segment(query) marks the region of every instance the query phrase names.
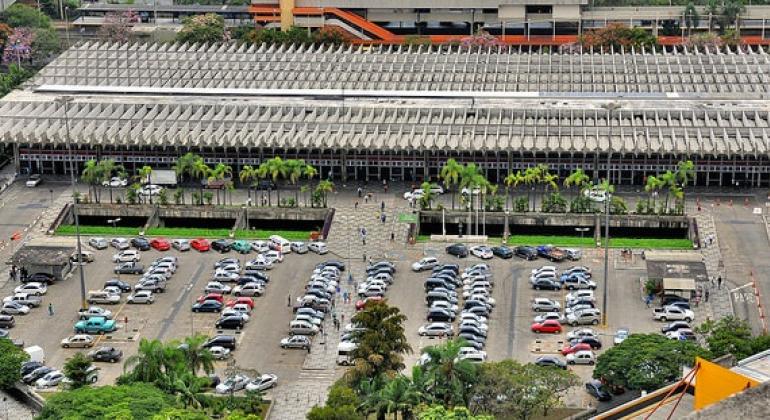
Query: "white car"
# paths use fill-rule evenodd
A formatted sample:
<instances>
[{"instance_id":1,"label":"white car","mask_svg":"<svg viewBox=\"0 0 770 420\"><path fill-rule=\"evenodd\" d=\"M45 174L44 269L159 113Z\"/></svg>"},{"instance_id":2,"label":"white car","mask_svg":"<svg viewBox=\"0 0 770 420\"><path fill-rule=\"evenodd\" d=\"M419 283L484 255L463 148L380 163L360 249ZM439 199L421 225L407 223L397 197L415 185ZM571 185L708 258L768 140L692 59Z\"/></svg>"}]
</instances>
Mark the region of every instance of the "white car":
<instances>
[{"instance_id":1,"label":"white car","mask_svg":"<svg viewBox=\"0 0 770 420\"><path fill-rule=\"evenodd\" d=\"M465 300L468 301L480 301L492 307L496 306L496 302L494 298L491 297L486 294L480 293L474 293L476 294L472 294Z\"/></svg>"},{"instance_id":2,"label":"white car","mask_svg":"<svg viewBox=\"0 0 770 420\"><path fill-rule=\"evenodd\" d=\"M129 184L128 183L127 179L125 179L118 177L113 177L109 180L107 180L103 181L102 186L107 187L111 187L116 188L121 187L125 187Z\"/></svg>"},{"instance_id":3,"label":"white car","mask_svg":"<svg viewBox=\"0 0 770 420\"><path fill-rule=\"evenodd\" d=\"M266 241L259 240L255 241L249 242L253 250L258 253L264 253L270 251L270 247L268 242Z\"/></svg>"},{"instance_id":4,"label":"white car","mask_svg":"<svg viewBox=\"0 0 770 420\"><path fill-rule=\"evenodd\" d=\"M545 298L533 298L531 306L533 311L538 312L557 312L561 310L561 303L553 299Z\"/></svg>"},{"instance_id":5,"label":"white car","mask_svg":"<svg viewBox=\"0 0 770 420\"><path fill-rule=\"evenodd\" d=\"M420 260L412 264L412 271L418 272L431 269L439 264L437 257L425 257Z\"/></svg>"},{"instance_id":6,"label":"white car","mask_svg":"<svg viewBox=\"0 0 770 420\"><path fill-rule=\"evenodd\" d=\"M130 248L130 244L128 240L125 238L114 238L110 241L110 245L119 250L126 250Z\"/></svg>"},{"instance_id":7,"label":"white car","mask_svg":"<svg viewBox=\"0 0 770 420\"><path fill-rule=\"evenodd\" d=\"M325 242L310 242L307 246L309 250L318 254L321 255L328 253L328 248Z\"/></svg>"},{"instance_id":8,"label":"white car","mask_svg":"<svg viewBox=\"0 0 770 420\"><path fill-rule=\"evenodd\" d=\"M561 314L557 312L548 312L541 315L539 315L535 317L533 322L536 323L542 323L547 320L556 320L560 322L560 323L564 323L564 316Z\"/></svg>"},{"instance_id":9,"label":"white car","mask_svg":"<svg viewBox=\"0 0 770 420\"><path fill-rule=\"evenodd\" d=\"M215 392L219 394L226 394L239 391L245 388L246 386L251 380L248 376L238 374L229 377L215 387Z\"/></svg>"},{"instance_id":10,"label":"white car","mask_svg":"<svg viewBox=\"0 0 770 420\"><path fill-rule=\"evenodd\" d=\"M486 324L487 322L487 318L470 312L464 311L462 311L460 317L460 321L461 323L467 320L472 320L479 323Z\"/></svg>"},{"instance_id":11,"label":"white car","mask_svg":"<svg viewBox=\"0 0 770 420\"><path fill-rule=\"evenodd\" d=\"M543 272L549 272L554 273L557 271L557 267L549 265L545 265L538 268L534 269L531 270L531 274L537 274Z\"/></svg>"},{"instance_id":12,"label":"white car","mask_svg":"<svg viewBox=\"0 0 770 420\"><path fill-rule=\"evenodd\" d=\"M233 296L250 296L248 297L257 296L262 296L265 291L265 287L260 283L254 282L250 282L243 285L236 286L232 291Z\"/></svg>"},{"instance_id":13,"label":"white car","mask_svg":"<svg viewBox=\"0 0 770 420\"><path fill-rule=\"evenodd\" d=\"M486 334L487 333L489 328L487 324L472 320L473 319L462 319L459 325L460 327L468 325L476 328Z\"/></svg>"},{"instance_id":14,"label":"white car","mask_svg":"<svg viewBox=\"0 0 770 420\"><path fill-rule=\"evenodd\" d=\"M223 284L223 283L215 281L209 281L204 289L204 293L212 293L227 294L231 292L231 287Z\"/></svg>"},{"instance_id":15,"label":"white car","mask_svg":"<svg viewBox=\"0 0 770 420\"><path fill-rule=\"evenodd\" d=\"M128 296L127 301L128 303L137 304L142 304L140 303L148 304L152 304L154 301L154 296L150 290L140 290Z\"/></svg>"},{"instance_id":16,"label":"white car","mask_svg":"<svg viewBox=\"0 0 770 420\"><path fill-rule=\"evenodd\" d=\"M319 319L310 315L304 314L299 314L295 316L293 320L296 321L305 321L313 325L320 325L322 320Z\"/></svg>"},{"instance_id":17,"label":"white car","mask_svg":"<svg viewBox=\"0 0 770 420\"><path fill-rule=\"evenodd\" d=\"M233 316L240 317L244 322L248 322L250 318L249 314L235 309L236 308L225 308L220 314L220 318L224 318L229 316Z\"/></svg>"},{"instance_id":18,"label":"white car","mask_svg":"<svg viewBox=\"0 0 770 420\"><path fill-rule=\"evenodd\" d=\"M404 193L403 198L406 200L417 200L421 199L424 194L423 190L421 189L416 189L412 191L408 191Z\"/></svg>"},{"instance_id":19,"label":"white car","mask_svg":"<svg viewBox=\"0 0 770 420\"><path fill-rule=\"evenodd\" d=\"M576 338L588 337L597 338L599 337L597 332L591 328L577 328L572 330L567 333L567 340L572 340Z\"/></svg>"},{"instance_id":20,"label":"white car","mask_svg":"<svg viewBox=\"0 0 770 420\"><path fill-rule=\"evenodd\" d=\"M230 308L242 314L247 315L251 313L251 306L245 303L239 303L234 305Z\"/></svg>"},{"instance_id":21,"label":"white car","mask_svg":"<svg viewBox=\"0 0 770 420\"><path fill-rule=\"evenodd\" d=\"M213 346L213 347L208 348L209 354L210 352L214 359L219 360L224 360L230 357L230 350L226 348L219 346Z\"/></svg>"},{"instance_id":22,"label":"white car","mask_svg":"<svg viewBox=\"0 0 770 420\"><path fill-rule=\"evenodd\" d=\"M155 196L160 194L160 193L163 189L163 187L157 185L151 184L149 184L142 187L138 190L138 194L144 196Z\"/></svg>"},{"instance_id":23,"label":"white car","mask_svg":"<svg viewBox=\"0 0 770 420\"><path fill-rule=\"evenodd\" d=\"M479 258L484 259L490 259L494 256L492 251L490 247L483 245L478 245L470 248L471 254Z\"/></svg>"},{"instance_id":24,"label":"white car","mask_svg":"<svg viewBox=\"0 0 770 420\"><path fill-rule=\"evenodd\" d=\"M284 257L283 253L275 250L271 250L264 253L264 259L268 262L273 263L277 262L279 263L283 262Z\"/></svg>"},{"instance_id":25,"label":"white car","mask_svg":"<svg viewBox=\"0 0 770 420\"><path fill-rule=\"evenodd\" d=\"M599 186L594 186L594 187L587 189L583 192L584 196L592 201L597 202L604 202L607 196L606 191Z\"/></svg>"},{"instance_id":26,"label":"white car","mask_svg":"<svg viewBox=\"0 0 770 420\"><path fill-rule=\"evenodd\" d=\"M619 345L620 344L627 339L630 334L630 329L625 327L621 327L615 333L613 341L615 345Z\"/></svg>"},{"instance_id":27,"label":"white car","mask_svg":"<svg viewBox=\"0 0 770 420\"><path fill-rule=\"evenodd\" d=\"M87 319L93 317L103 317L107 319L112 319L113 315L111 311L97 306L91 306L86 309L82 309L78 311L80 319Z\"/></svg>"},{"instance_id":28,"label":"white car","mask_svg":"<svg viewBox=\"0 0 770 420\"><path fill-rule=\"evenodd\" d=\"M93 336L85 334L77 334L64 338L61 342L61 346L64 348L89 348L93 346L95 342L95 340Z\"/></svg>"},{"instance_id":29,"label":"white car","mask_svg":"<svg viewBox=\"0 0 770 420\"><path fill-rule=\"evenodd\" d=\"M418 330L418 335L423 336L450 336L454 335L454 330L452 325L448 323L440 322L436 322L423 325Z\"/></svg>"},{"instance_id":30,"label":"white car","mask_svg":"<svg viewBox=\"0 0 770 420\"><path fill-rule=\"evenodd\" d=\"M258 259L252 260L246 263L245 270L271 270L274 266L272 261L264 259Z\"/></svg>"},{"instance_id":31,"label":"white car","mask_svg":"<svg viewBox=\"0 0 770 420\"><path fill-rule=\"evenodd\" d=\"M273 387L277 384L277 375L273 374L263 374L258 378L253 380L248 383L245 388L248 391L263 391L269 389Z\"/></svg>"},{"instance_id":32,"label":"white car","mask_svg":"<svg viewBox=\"0 0 770 420\"><path fill-rule=\"evenodd\" d=\"M232 282L237 281L239 277L240 277L238 273L227 271L221 271L217 270L212 278L212 281L219 282Z\"/></svg>"},{"instance_id":33,"label":"white car","mask_svg":"<svg viewBox=\"0 0 770 420\"><path fill-rule=\"evenodd\" d=\"M141 260L141 255L139 251L133 250L125 250L113 255L112 261L117 263L120 262L137 262Z\"/></svg>"},{"instance_id":34,"label":"white car","mask_svg":"<svg viewBox=\"0 0 770 420\"><path fill-rule=\"evenodd\" d=\"M47 285L43 283L35 282L30 282L16 287L14 290L14 293L24 293L31 294L37 296L45 295L47 292Z\"/></svg>"},{"instance_id":35,"label":"white car","mask_svg":"<svg viewBox=\"0 0 770 420\"><path fill-rule=\"evenodd\" d=\"M54 387L60 384L65 377L65 376L61 371L55 370L50 372L41 378L36 381L35 384L38 388L45 388Z\"/></svg>"},{"instance_id":36,"label":"white car","mask_svg":"<svg viewBox=\"0 0 770 420\"><path fill-rule=\"evenodd\" d=\"M469 359L473 361L478 361L482 362L486 361L487 355L485 351L478 350L472 347L461 347L458 352L457 361L462 360Z\"/></svg>"},{"instance_id":37,"label":"white car","mask_svg":"<svg viewBox=\"0 0 770 420\"><path fill-rule=\"evenodd\" d=\"M28 179L25 184L28 187L35 187L41 183L42 181L41 175L37 174L32 174Z\"/></svg>"},{"instance_id":38,"label":"white car","mask_svg":"<svg viewBox=\"0 0 770 420\"><path fill-rule=\"evenodd\" d=\"M174 239L171 244L173 248L183 252L185 251L189 251L191 249L189 240L185 239Z\"/></svg>"},{"instance_id":39,"label":"white car","mask_svg":"<svg viewBox=\"0 0 770 420\"><path fill-rule=\"evenodd\" d=\"M437 308L444 309L454 314L458 313L459 307L455 304L451 304L451 303L447 301L440 300L438 301L433 301L429 309Z\"/></svg>"},{"instance_id":40,"label":"white car","mask_svg":"<svg viewBox=\"0 0 770 420\"><path fill-rule=\"evenodd\" d=\"M582 350L567 355L566 360L568 364L581 364L594 365L596 358L593 352L589 350Z\"/></svg>"},{"instance_id":41,"label":"white car","mask_svg":"<svg viewBox=\"0 0 770 420\"><path fill-rule=\"evenodd\" d=\"M118 287L116 286L107 286L102 289L104 292L116 295L118 295L122 294L123 291Z\"/></svg>"},{"instance_id":42,"label":"white car","mask_svg":"<svg viewBox=\"0 0 770 420\"><path fill-rule=\"evenodd\" d=\"M586 300L595 301L595 298L593 290L587 289L582 289L580 290L576 290L567 294L566 299L567 305L569 305L573 302L581 300Z\"/></svg>"},{"instance_id":43,"label":"white car","mask_svg":"<svg viewBox=\"0 0 770 420\"><path fill-rule=\"evenodd\" d=\"M0 310L0 314L11 315L25 315L30 312L30 308L28 306L12 301L4 302Z\"/></svg>"}]
</instances>

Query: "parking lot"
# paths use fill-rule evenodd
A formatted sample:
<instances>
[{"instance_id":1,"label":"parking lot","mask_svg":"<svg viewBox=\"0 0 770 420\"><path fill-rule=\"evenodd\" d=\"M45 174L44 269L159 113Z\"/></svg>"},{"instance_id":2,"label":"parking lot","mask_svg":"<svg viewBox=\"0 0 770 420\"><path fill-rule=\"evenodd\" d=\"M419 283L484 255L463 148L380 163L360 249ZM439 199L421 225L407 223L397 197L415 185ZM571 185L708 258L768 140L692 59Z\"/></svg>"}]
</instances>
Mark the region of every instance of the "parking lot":
<instances>
[{"instance_id":1,"label":"parking lot","mask_svg":"<svg viewBox=\"0 0 770 420\"><path fill-rule=\"evenodd\" d=\"M212 251L203 253L193 250L187 252L150 250L141 253L141 262L147 265L160 256L174 255L179 258L178 269L168 282L166 292L155 294L155 302L151 304L126 304L126 292L118 305L98 305L113 312L119 328L115 333L99 336L96 346L107 345L122 349L124 359L136 353L141 338L166 340L181 339L197 332L213 337L219 332L213 327L219 315L214 313L192 313L191 306L200 295L214 272L214 263L225 256L239 259L243 263L252 257L231 252L223 254ZM245 328L240 331L226 330L218 333L237 335L238 347L233 354L234 364L239 367L279 375L279 383L296 379L305 356L305 351L283 350L278 346L280 339L286 336L288 324L293 314L287 306L287 296L296 297L303 288L307 278L315 265L324 258L312 253L301 255L289 254L284 257L284 261L268 272L270 279L264 296L255 298L255 307ZM44 348L47 365L59 367L78 350L60 348L60 340L73 333L73 326L77 322L80 299L79 276L75 272L65 280L50 286L42 305L28 314L16 316L18 324L10 331L13 337ZM95 261L84 266L87 290L100 290L107 279L118 278L133 285L139 279L138 275L114 275L111 257L117 250L109 248L101 251L90 249L96 256ZM99 383L104 384L112 383L122 372L122 362L117 364L100 363L101 371ZM2 290L3 296L10 295L18 283L8 282ZM216 364L219 374L225 369L227 362L221 361ZM46 308L49 302L53 305L54 315L49 315Z\"/></svg>"}]
</instances>

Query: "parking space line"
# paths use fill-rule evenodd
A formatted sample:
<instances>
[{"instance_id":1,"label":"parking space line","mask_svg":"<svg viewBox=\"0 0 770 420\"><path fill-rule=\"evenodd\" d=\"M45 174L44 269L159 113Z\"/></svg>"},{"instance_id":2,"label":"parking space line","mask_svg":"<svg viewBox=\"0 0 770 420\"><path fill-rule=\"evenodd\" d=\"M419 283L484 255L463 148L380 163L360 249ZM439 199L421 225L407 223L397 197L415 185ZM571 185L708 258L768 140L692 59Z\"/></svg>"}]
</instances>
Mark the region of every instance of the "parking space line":
<instances>
[{"instance_id":1,"label":"parking space line","mask_svg":"<svg viewBox=\"0 0 770 420\"><path fill-rule=\"evenodd\" d=\"M200 262L197 269L191 277L187 287L173 305L173 310L170 316L163 320L161 328L156 338L162 341L164 337L183 305L183 301L190 293L199 279L205 267L203 262Z\"/></svg>"},{"instance_id":2,"label":"parking space line","mask_svg":"<svg viewBox=\"0 0 770 420\"><path fill-rule=\"evenodd\" d=\"M507 358L513 358L513 349L514 345L516 324L517 290L519 283L517 280L520 269L514 267L511 271L512 280L511 291L511 296L509 316L512 324L508 332L508 347Z\"/></svg>"}]
</instances>

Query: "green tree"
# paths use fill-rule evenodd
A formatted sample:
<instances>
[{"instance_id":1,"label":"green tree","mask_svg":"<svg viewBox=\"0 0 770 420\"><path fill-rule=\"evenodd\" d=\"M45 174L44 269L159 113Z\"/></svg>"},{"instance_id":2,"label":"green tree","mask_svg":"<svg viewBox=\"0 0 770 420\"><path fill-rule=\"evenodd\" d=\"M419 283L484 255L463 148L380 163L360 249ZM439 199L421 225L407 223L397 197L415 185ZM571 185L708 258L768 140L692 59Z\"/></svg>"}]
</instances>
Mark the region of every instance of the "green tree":
<instances>
[{"instance_id":1,"label":"green tree","mask_svg":"<svg viewBox=\"0 0 770 420\"><path fill-rule=\"evenodd\" d=\"M183 408L169 408L151 417L151 420L208 420L211 418L204 413L199 411Z\"/></svg>"},{"instance_id":2,"label":"green tree","mask_svg":"<svg viewBox=\"0 0 770 420\"><path fill-rule=\"evenodd\" d=\"M185 338L181 346L179 346L184 356L184 359L188 369L194 374L197 374L201 369L205 374L210 374L214 372L214 360L213 356L209 350L203 346L208 339L208 337L202 334L197 334Z\"/></svg>"},{"instance_id":3,"label":"green tree","mask_svg":"<svg viewBox=\"0 0 770 420\"><path fill-rule=\"evenodd\" d=\"M61 51L61 43L55 29L51 28L36 28L34 32L33 40L31 46L33 62L45 62L50 58L57 54Z\"/></svg>"},{"instance_id":4,"label":"green tree","mask_svg":"<svg viewBox=\"0 0 770 420\"><path fill-rule=\"evenodd\" d=\"M655 176L648 176L647 179L646 184L644 188L646 193L650 194L650 198L648 198L652 200L652 209L657 213L657 197L659 192L665 185L664 181Z\"/></svg>"},{"instance_id":5,"label":"green tree","mask_svg":"<svg viewBox=\"0 0 770 420\"><path fill-rule=\"evenodd\" d=\"M254 186L254 184L258 178L258 173L256 169L250 165L245 165L239 172L239 179L242 185L245 185L247 188L247 192L250 203L251 201L251 191ZM255 198L256 200L256 193Z\"/></svg>"},{"instance_id":6,"label":"green tree","mask_svg":"<svg viewBox=\"0 0 770 420\"><path fill-rule=\"evenodd\" d=\"M298 159L292 159L285 161L287 177L291 185L295 187L295 202L298 203L299 201L299 191L296 187L297 183L300 179L304 172L305 164L304 160Z\"/></svg>"},{"instance_id":7,"label":"green tree","mask_svg":"<svg viewBox=\"0 0 770 420\"><path fill-rule=\"evenodd\" d=\"M8 389L21 379L20 374L20 370L23 363L29 359L29 355L13 343L10 339L4 338L0 338L0 389Z\"/></svg>"},{"instance_id":8,"label":"green tree","mask_svg":"<svg viewBox=\"0 0 770 420\"><path fill-rule=\"evenodd\" d=\"M187 43L209 44L222 42L226 40L228 36L223 17L213 13L209 13L202 15L196 15L184 18L182 22L182 29L178 32L176 37L178 42Z\"/></svg>"},{"instance_id":9,"label":"green tree","mask_svg":"<svg viewBox=\"0 0 770 420\"><path fill-rule=\"evenodd\" d=\"M209 183L219 181L223 181L231 179L232 175L232 167L221 162L216 164L214 168L209 171L207 179ZM217 204L220 205L220 193L223 189L222 187L218 187L216 196L217 198Z\"/></svg>"},{"instance_id":10,"label":"green tree","mask_svg":"<svg viewBox=\"0 0 770 420\"><path fill-rule=\"evenodd\" d=\"M190 175L195 179L199 180L199 186L200 192L198 196L199 199L197 205L203 205L203 181L207 179L211 170L208 165L204 162L203 158L199 157L192 162L192 166L190 170Z\"/></svg>"},{"instance_id":11,"label":"green tree","mask_svg":"<svg viewBox=\"0 0 770 420\"><path fill-rule=\"evenodd\" d=\"M421 402L421 393L416 390L412 385L410 379L402 375L400 375L395 378L387 382L380 392L384 405L385 413L393 413L393 419L398 420L398 414L401 413L402 420L411 418L415 407Z\"/></svg>"},{"instance_id":12,"label":"green tree","mask_svg":"<svg viewBox=\"0 0 770 420\"><path fill-rule=\"evenodd\" d=\"M174 203L178 205L183 204L184 204L185 199L184 198L185 191L184 189L180 187L175 190L173 198L174 199Z\"/></svg>"},{"instance_id":13,"label":"green tree","mask_svg":"<svg viewBox=\"0 0 770 420\"><path fill-rule=\"evenodd\" d=\"M460 348L467 344L461 339L455 339L442 345L426 347L423 352L429 356L429 361L423 365L422 369L427 377L424 384L428 387L422 391L430 394L435 400L449 406L468 404L468 391L475 382L478 372L478 366L466 359L458 359Z\"/></svg>"},{"instance_id":14,"label":"green tree","mask_svg":"<svg viewBox=\"0 0 770 420\"><path fill-rule=\"evenodd\" d=\"M420 198L420 205L422 209L430 209L435 196L431 189L436 185L426 181L421 184L421 188L423 192L422 196Z\"/></svg>"},{"instance_id":15,"label":"green tree","mask_svg":"<svg viewBox=\"0 0 770 420\"><path fill-rule=\"evenodd\" d=\"M720 28L722 32L734 25L737 33L740 34L739 16L745 12L745 7L741 0L726 0L721 11Z\"/></svg>"},{"instance_id":16,"label":"green tree","mask_svg":"<svg viewBox=\"0 0 770 420\"><path fill-rule=\"evenodd\" d=\"M660 334L633 334L620 344L616 345L599 355L593 374L594 378L602 380L611 387L620 386L630 389L654 390L681 376L681 369L683 365L692 366L697 355L709 359L711 355L707 350L690 341L671 340Z\"/></svg>"},{"instance_id":17,"label":"green tree","mask_svg":"<svg viewBox=\"0 0 770 420\"><path fill-rule=\"evenodd\" d=\"M42 420L83 419L151 419L154 415L174 406L173 397L166 394L155 386L145 383L136 383L128 385L95 387L87 387L74 390L55 393L48 398L44 407L37 419Z\"/></svg>"},{"instance_id":18,"label":"green tree","mask_svg":"<svg viewBox=\"0 0 770 420\"><path fill-rule=\"evenodd\" d=\"M445 187L451 192L452 207L453 211L455 207L455 199L456 189L459 183L461 175L463 171L463 165L457 162L454 158L450 158L442 167L439 175L443 182Z\"/></svg>"},{"instance_id":19,"label":"green tree","mask_svg":"<svg viewBox=\"0 0 770 420\"><path fill-rule=\"evenodd\" d=\"M686 6L683 12L684 19L685 25L688 31L688 36L692 36L692 29L698 27L700 23L700 17L695 6L693 2L689 2Z\"/></svg>"},{"instance_id":20,"label":"green tree","mask_svg":"<svg viewBox=\"0 0 770 420\"><path fill-rule=\"evenodd\" d=\"M72 381L69 383L70 388L75 389L88 385L88 370L92 367L92 363L82 352L78 352L66 361L63 367L63 374Z\"/></svg>"},{"instance_id":21,"label":"green tree","mask_svg":"<svg viewBox=\"0 0 770 420\"><path fill-rule=\"evenodd\" d=\"M311 409L306 418L309 420L365 420L364 416L357 413L355 406L348 405L336 407L324 406L323 407L315 406Z\"/></svg>"},{"instance_id":22,"label":"green tree","mask_svg":"<svg viewBox=\"0 0 770 420\"><path fill-rule=\"evenodd\" d=\"M178 158L172 167L180 183L184 181L186 176L193 176L195 164L198 160L202 160L200 156L191 152L189 152Z\"/></svg>"},{"instance_id":23,"label":"green tree","mask_svg":"<svg viewBox=\"0 0 770 420\"><path fill-rule=\"evenodd\" d=\"M8 66L8 70L4 73L0 73L0 97L3 97L15 89L30 77L33 73L30 71L20 67L14 63Z\"/></svg>"},{"instance_id":24,"label":"green tree","mask_svg":"<svg viewBox=\"0 0 770 420\"><path fill-rule=\"evenodd\" d=\"M695 181L696 174L694 164L691 160L687 160L678 162L676 172L676 178L678 185L682 191L682 198L684 201L684 192L689 183Z\"/></svg>"},{"instance_id":25,"label":"green tree","mask_svg":"<svg viewBox=\"0 0 770 420\"><path fill-rule=\"evenodd\" d=\"M316 188L316 192L317 192L321 195L323 203L323 208L327 207L327 198L329 193L333 192L334 188L333 182L329 180L321 180L318 184Z\"/></svg>"},{"instance_id":26,"label":"green tree","mask_svg":"<svg viewBox=\"0 0 770 420\"><path fill-rule=\"evenodd\" d=\"M353 353L354 367L346 374L352 384L358 384L363 378L378 378L384 375L392 378L405 367L403 361L403 354L410 353L412 350L405 336L403 324L406 318L397 307L389 306L383 301L371 301L359 312L352 319L353 324L363 328L352 333L353 338L358 344Z\"/></svg>"},{"instance_id":27,"label":"green tree","mask_svg":"<svg viewBox=\"0 0 770 420\"><path fill-rule=\"evenodd\" d=\"M269 176L276 185L276 192L278 204L280 207L280 194L279 181L286 178L288 173L288 168L285 161L280 157L275 157L270 159L264 163L264 169L266 172L267 176ZM324 198L324 206L326 205Z\"/></svg>"},{"instance_id":28,"label":"green tree","mask_svg":"<svg viewBox=\"0 0 770 420\"><path fill-rule=\"evenodd\" d=\"M91 160L87 161L81 174L81 180L89 185L89 192L93 195L95 202L99 203L100 200L98 188L105 179L104 166L94 159Z\"/></svg>"},{"instance_id":29,"label":"green tree","mask_svg":"<svg viewBox=\"0 0 770 420\"><path fill-rule=\"evenodd\" d=\"M307 163L304 167L302 175L308 180L308 184L305 186L305 190L302 195L306 192L311 190L311 184L314 177L318 176L319 172L315 167ZM306 196L305 199L306 201Z\"/></svg>"},{"instance_id":30,"label":"green tree","mask_svg":"<svg viewBox=\"0 0 770 420\"><path fill-rule=\"evenodd\" d=\"M467 408L456 406L450 409L448 409L443 406L432 406L420 412L418 415L418 420L494 420L494 416L484 415L472 415Z\"/></svg>"},{"instance_id":31,"label":"green tree","mask_svg":"<svg viewBox=\"0 0 770 420\"><path fill-rule=\"evenodd\" d=\"M731 353L736 359L740 360L770 348L770 341L766 335L761 335L757 337L752 336L751 328L746 321L730 316L717 320L707 320L697 327L694 331L701 336L706 343L709 350L714 357L720 357Z\"/></svg>"},{"instance_id":32,"label":"green tree","mask_svg":"<svg viewBox=\"0 0 770 420\"><path fill-rule=\"evenodd\" d=\"M152 166L145 165L137 170L137 176L142 184L146 186L151 184ZM153 196L149 194L149 203L152 204L153 202Z\"/></svg>"},{"instance_id":33,"label":"green tree","mask_svg":"<svg viewBox=\"0 0 770 420\"><path fill-rule=\"evenodd\" d=\"M720 0L707 0L706 5L706 11L709 16L709 32L712 32L714 29L714 24L719 23L720 10L719 12Z\"/></svg>"},{"instance_id":34,"label":"green tree","mask_svg":"<svg viewBox=\"0 0 770 420\"><path fill-rule=\"evenodd\" d=\"M674 189L677 185L676 174L671 171L667 171L658 177L659 181L663 183L661 188L668 188L666 192L665 205L665 212L667 213L669 209L669 200Z\"/></svg>"},{"instance_id":35,"label":"green tree","mask_svg":"<svg viewBox=\"0 0 770 420\"><path fill-rule=\"evenodd\" d=\"M163 389L170 389L172 383L176 380L177 374L182 372L181 366L185 366L182 360L182 353L174 347L170 346L166 346L158 340L150 340L142 338L140 341L137 354L130 356L124 363L124 371L131 370L124 380L128 382L144 382L156 384Z\"/></svg>"},{"instance_id":36,"label":"green tree","mask_svg":"<svg viewBox=\"0 0 770 420\"><path fill-rule=\"evenodd\" d=\"M579 168L574 171L568 176L564 179L563 184L565 188L576 187L579 193L582 194L588 184L590 180L589 176L581 169Z\"/></svg>"},{"instance_id":37,"label":"green tree","mask_svg":"<svg viewBox=\"0 0 770 420\"><path fill-rule=\"evenodd\" d=\"M514 192L518 187L524 183L524 176L520 170L515 171L517 172L509 172L507 176L504 179L504 183L506 187L506 209L509 209L508 200L509 197L513 203L513 196ZM509 193L511 196L507 197Z\"/></svg>"},{"instance_id":38,"label":"green tree","mask_svg":"<svg viewBox=\"0 0 770 420\"><path fill-rule=\"evenodd\" d=\"M51 23L50 18L35 8L19 3L17 3L10 6L3 14L4 21L11 27L46 28L51 28Z\"/></svg>"},{"instance_id":39,"label":"green tree","mask_svg":"<svg viewBox=\"0 0 770 420\"><path fill-rule=\"evenodd\" d=\"M360 402L356 392L342 381L339 381L330 387L326 402L326 405L332 407L339 407L348 405L353 406L357 406Z\"/></svg>"},{"instance_id":40,"label":"green tree","mask_svg":"<svg viewBox=\"0 0 770 420\"><path fill-rule=\"evenodd\" d=\"M200 400L200 393L208 378L204 378L196 377L193 373L187 372L173 379L172 388L174 393L176 394L177 400L181 405L187 408L199 409L203 407Z\"/></svg>"}]
</instances>

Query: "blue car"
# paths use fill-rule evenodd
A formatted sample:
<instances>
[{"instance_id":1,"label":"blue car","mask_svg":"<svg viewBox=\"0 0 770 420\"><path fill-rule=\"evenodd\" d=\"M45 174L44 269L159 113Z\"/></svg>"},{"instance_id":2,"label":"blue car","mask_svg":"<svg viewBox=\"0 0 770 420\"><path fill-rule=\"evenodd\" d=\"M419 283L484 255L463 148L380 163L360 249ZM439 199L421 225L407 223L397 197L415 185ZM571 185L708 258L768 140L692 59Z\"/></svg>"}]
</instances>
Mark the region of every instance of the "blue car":
<instances>
[{"instance_id":1,"label":"blue car","mask_svg":"<svg viewBox=\"0 0 770 420\"><path fill-rule=\"evenodd\" d=\"M583 279L588 280L588 278L583 275L579 273L573 273L569 274L562 274L560 277L560 281L562 285L569 279L575 279L575 280L579 279Z\"/></svg>"}]
</instances>

